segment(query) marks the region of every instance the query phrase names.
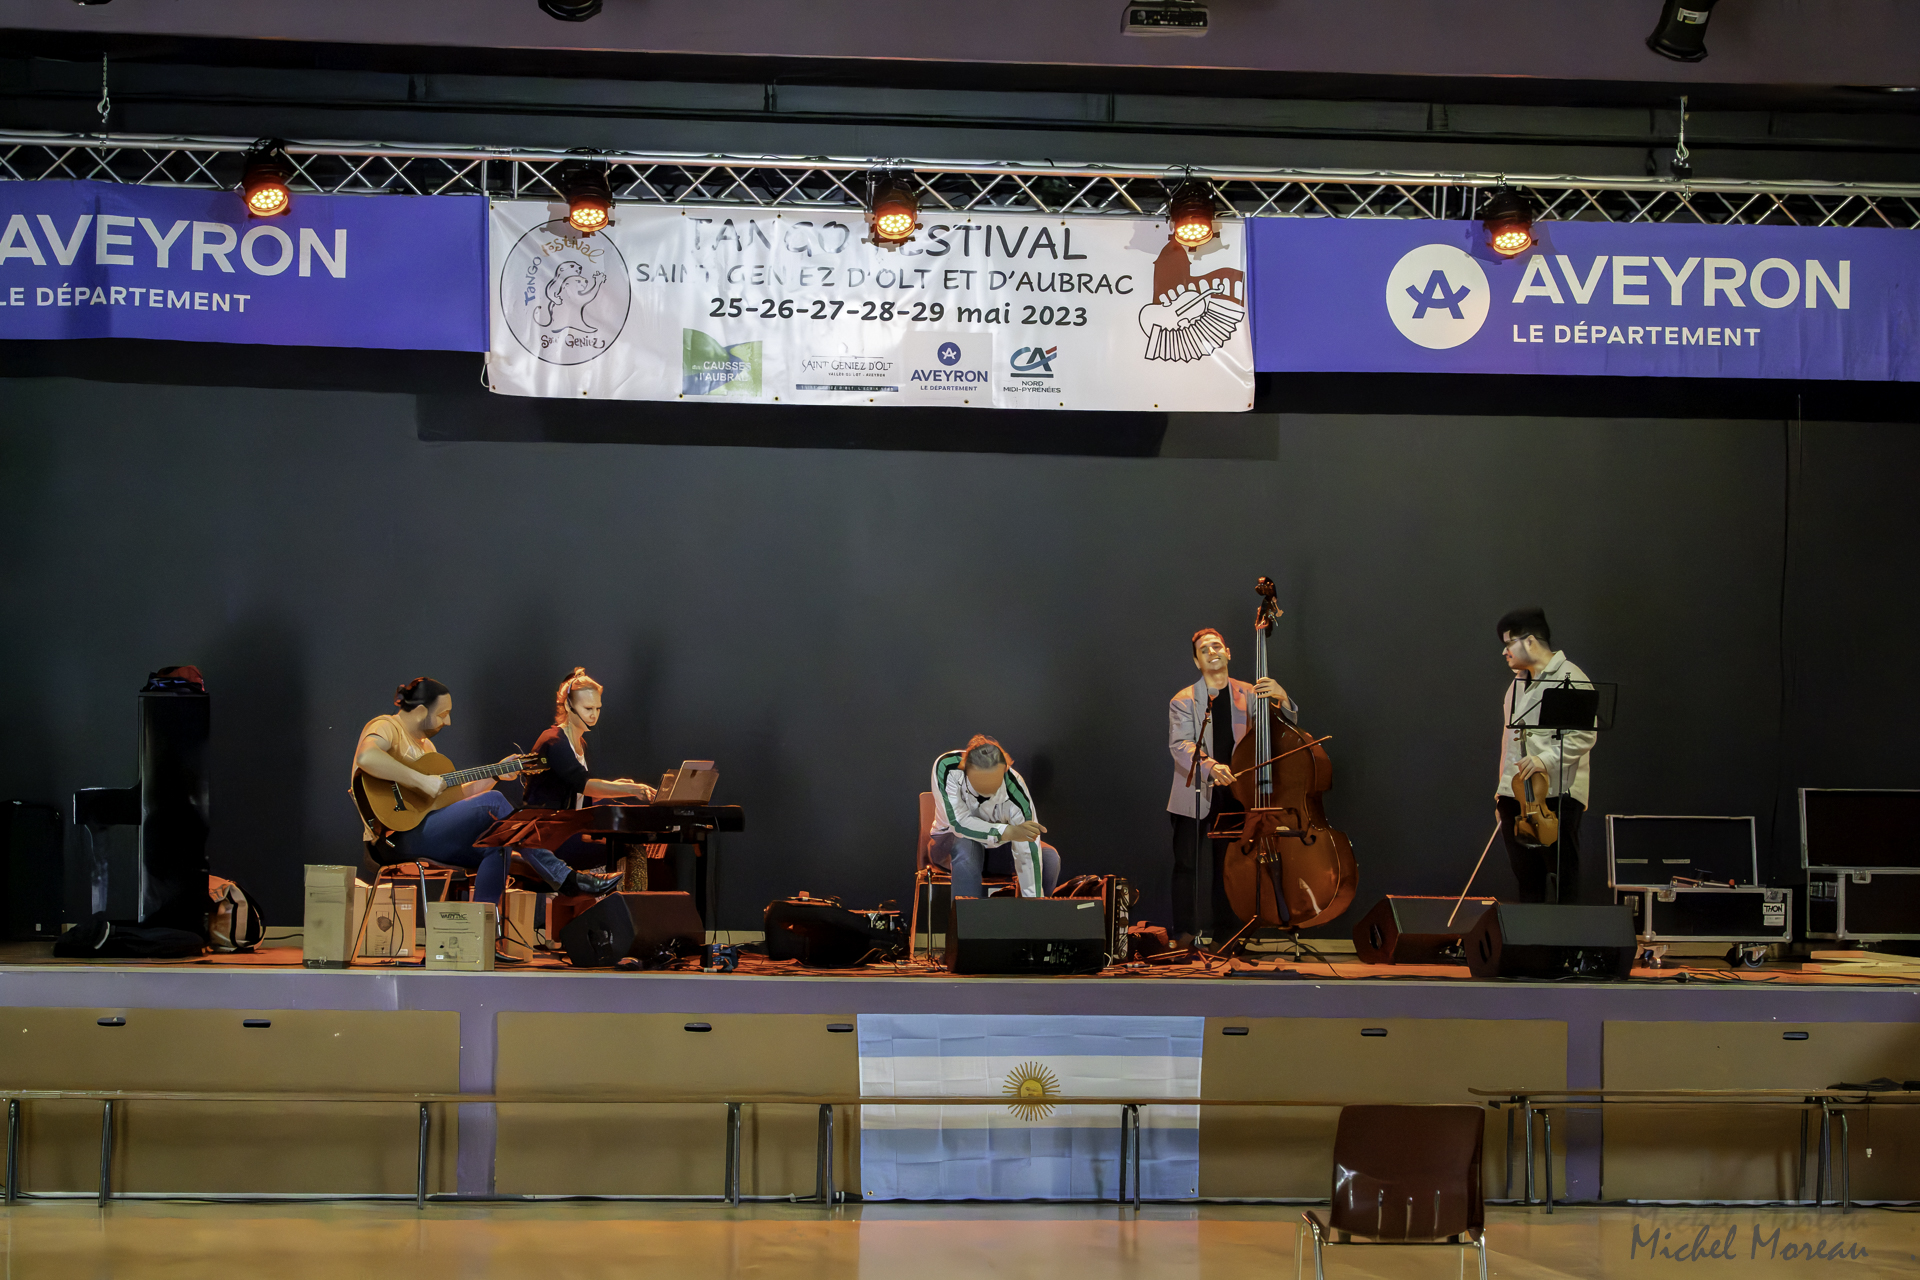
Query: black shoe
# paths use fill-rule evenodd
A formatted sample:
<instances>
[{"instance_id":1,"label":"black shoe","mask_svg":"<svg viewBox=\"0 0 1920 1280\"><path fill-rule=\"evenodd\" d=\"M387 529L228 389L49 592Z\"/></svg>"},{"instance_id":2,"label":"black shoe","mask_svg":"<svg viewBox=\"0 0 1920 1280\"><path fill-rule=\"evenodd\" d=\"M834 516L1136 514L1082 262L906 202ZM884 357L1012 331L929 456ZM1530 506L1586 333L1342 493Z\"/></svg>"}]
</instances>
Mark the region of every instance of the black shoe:
<instances>
[{"instance_id":1,"label":"black shoe","mask_svg":"<svg viewBox=\"0 0 1920 1280\"><path fill-rule=\"evenodd\" d=\"M561 887L560 892L570 894L583 894L596 897L604 896L618 890L623 878L618 874L603 874L576 870L571 872Z\"/></svg>"}]
</instances>

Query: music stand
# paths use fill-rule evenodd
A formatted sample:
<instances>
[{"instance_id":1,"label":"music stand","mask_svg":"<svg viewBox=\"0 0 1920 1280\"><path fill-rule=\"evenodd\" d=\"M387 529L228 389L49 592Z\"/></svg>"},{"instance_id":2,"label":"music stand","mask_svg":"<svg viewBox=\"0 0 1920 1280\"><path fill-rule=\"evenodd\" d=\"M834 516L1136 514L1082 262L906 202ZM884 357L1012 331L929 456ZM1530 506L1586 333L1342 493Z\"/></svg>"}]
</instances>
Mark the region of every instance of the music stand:
<instances>
[{"instance_id":1,"label":"music stand","mask_svg":"<svg viewBox=\"0 0 1920 1280\"><path fill-rule=\"evenodd\" d=\"M1563 807L1570 799L1566 784L1566 755L1563 743L1567 732L1604 732L1614 728L1618 689L1617 683L1580 680L1564 675L1553 683L1543 685L1533 706L1521 710L1519 696L1514 697L1515 718L1505 726L1510 730L1553 730L1557 746L1556 817L1564 817ZM1561 898L1564 830L1555 843L1555 864L1549 901L1557 905Z\"/></svg>"}]
</instances>

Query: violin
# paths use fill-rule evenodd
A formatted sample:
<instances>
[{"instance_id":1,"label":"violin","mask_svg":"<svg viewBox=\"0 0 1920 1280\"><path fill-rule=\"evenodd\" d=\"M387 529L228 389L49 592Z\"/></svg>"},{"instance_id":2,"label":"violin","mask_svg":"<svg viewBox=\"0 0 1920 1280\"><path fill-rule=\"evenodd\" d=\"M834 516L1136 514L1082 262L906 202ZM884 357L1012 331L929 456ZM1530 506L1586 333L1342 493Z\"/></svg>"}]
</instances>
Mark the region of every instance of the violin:
<instances>
[{"instance_id":1,"label":"violin","mask_svg":"<svg viewBox=\"0 0 1920 1280\"><path fill-rule=\"evenodd\" d=\"M1233 750L1231 790L1247 811L1242 833L1225 855L1224 876L1229 900L1242 923L1295 931L1328 922L1347 909L1357 890L1357 866L1347 834L1329 825L1321 796L1332 787L1332 766L1323 741L1286 722L1279 707L1263 699L1251 711L1253 725ZM1268 676L1267 639L1283 611L1277 606L1275 584L1263 575L1255 585L1260 601L1256 614L1256 679Z\"/></svg>"},{"instance_id":2,"label":"violin","mask_svg":"<svg viewBox=\"0 0 1920 1280\"><path fill-rule=\"evenodd\" d=\"M1559 818L1548 802L1549 780L1545 773L1537 773L1525 778L1516 775L1511 787L1522 811L1514 823L1515 836L1523 846L1545 848L1556 844L1559 836Z\"/></svg>"}]
</instances>

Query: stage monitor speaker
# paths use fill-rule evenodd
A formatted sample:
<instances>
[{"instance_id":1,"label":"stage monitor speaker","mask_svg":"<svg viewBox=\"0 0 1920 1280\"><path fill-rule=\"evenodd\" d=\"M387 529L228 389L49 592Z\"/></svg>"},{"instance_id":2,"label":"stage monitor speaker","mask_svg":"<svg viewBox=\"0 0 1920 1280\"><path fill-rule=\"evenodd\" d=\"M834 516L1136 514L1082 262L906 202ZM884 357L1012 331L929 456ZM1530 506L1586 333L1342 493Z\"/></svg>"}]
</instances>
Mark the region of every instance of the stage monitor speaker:
<instances>
[{"instance_id":1,"label":"stage monitor speaker","mask_svg":"<svg viewBox=\"0 0 1920 1280\"><path fill-rule=\"evenodd\" d=\"M640 960L646 967L655 967L683 955L693 954L705 943L704 929L690 894L682 892L641 892L612 894L572 918L558 934L570 962L577 967L606 968L629 956Z\"/></svg>"},{"instance_id":2,"label":"stage monitor speaker","mask_svg":"<svg viewBox=\"0 0 1920 1280\"><path fill-rule=\"evenodd\" d=\"M691 893L680 891L654 892L623 892L616 895L627 904L634 931L634 942L631 954L649 964L663 952L671 951L674 956L694 955L707 943L704 925Z\"/></svg>"},{"instance_id":3,"label":"stage monitor speaker","mask_svg":"<svg viewBox=\"0 0 1920 1280\"><path fill-rule=\"evenodd\" d=\"M571 964L583 968L610 968L631 953L634 943L634 927L631 914L619 895L609 895L575 916L560 930L559 939Z\"/></svg>"},{"instance_id":4,"label":"stage monitor speaker","mask_svg":"<svg viewBox=\"0 0 1920 1280\"><path fill-rule=\"evenodd\" d=\"M1475 978L1510 977L1549 979L1576 977L1624 979L1630 976L1636 943L1632 911L1627 905L1595 906L1499 903L1484 911L1464 940L1468 967Z\"/></svg>"},{"instance_id":5,"label":"stage monitor speaker","mask_svg":"<svg viewBox=\"0 0 1920 1280\"><path fill-rule=\"evenodd\" d=\"M1099 972L1108 962L1105 910L1101 899L995 898L955 898L946 946L947 970L957 974L1050 974Z\"/></svg>"},{"instance_id":6,"label":"stage monitor speaker","mask_svg":"<svg viewBox=\"0 0 1920 1280\"><path fill-rule=\"evenodd\" d=\"M60 811L52 806L13 801L6 803L0 817L4 832L4 870L0 872L0 937L11 940L59 937L65 915L64 892L64 827Z\"/></svg>"},{"instance_id":7,"label":"stage monitor speaker","mask_svg":"<svg viewBox=\"0 0 1920 1280\"><path fill-rule=\"evenodd\" d=\"M809 968L840 969L897 958L907 946L897 910L858 911L846 908L836 900L804 897L771 901L764 910L765 945L770 961L794 960Z\"/></svg>"},{"instance_id":8,"label":"stage monitor speaker","mask_svg":"<svg viewBox=\"0 0 1920 1280\"><path fill-rule=\"evenodd\" d=\"M1371 964L1464 964L1463 938L1495 900L1490 898L1419 897L1389 895L1380 900L1352 930L1358 960Z\"/></svg>"}]
</instances>

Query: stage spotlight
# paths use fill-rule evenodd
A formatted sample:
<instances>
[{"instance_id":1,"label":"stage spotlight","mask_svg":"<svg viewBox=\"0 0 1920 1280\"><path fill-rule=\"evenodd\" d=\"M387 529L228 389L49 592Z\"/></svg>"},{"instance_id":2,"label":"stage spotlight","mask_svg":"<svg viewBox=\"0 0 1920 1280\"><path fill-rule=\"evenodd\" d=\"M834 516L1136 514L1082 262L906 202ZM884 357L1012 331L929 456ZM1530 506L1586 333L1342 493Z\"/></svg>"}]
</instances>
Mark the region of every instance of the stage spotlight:
<instances>
[{"instance_id":1,"label":"stage spotlight","mask_svg":"<svg viewBox=\"0 0 1920 1280\"><path fill-rule=\"evenodd\" d=\"M263 143L247 154L243 161L241 189L249 216L264 217L285 214L291 207L291 192L288 183L293 171L292 164L279 143Z\"/></svg>"},{"instance_id":2,"label":"stage spotlight","mask_svg":"<svg viewBox=\"0 0 1920 1280\"><path fill-rule=\"evenodd\" d=\"M1697 62L1708 57L1704 42L1708 23L1716 0L1665 0L1658 24L1646 42L1651 50L1669 59L1685 62Z\"/></svg>"},{"instance_id":3,"label":"stage spotlight","mask_svg":"<svg viewBox=\"0 0 1920 1280\"><path fill-rule=\"evenodd\" d=\"M897 173L875 174L871 181L871 196L869 204L869 223L872 242L881 245L897 245L908 240L921 225L918 219L918 197L912 186L910 175Z\"/></svg>"},{"instance_id":4,"label":"stage spotlight","mask_svg":"<svg viewBox=\"0 0 1920 1280\"><path fill-rule=\"evenodd\" d=\"M557 20L577 22L586 21L600 14L602 7L602 0L539 0L539 9Z\"/></svg>"},{"instance_id":5,"label":"stage spotlight","mask_svg":"<svg viewBox=\"0 0 1920 1280\"><path fill-rule=\"evenodd\" d=\"M576 162L565 167L560 174L558 185L562 197L569 206L568 223L581 234L590 235L609 225L613 200L604 165Z\"/></svg>"},{"instance_id":6,"label":"stage spotlight","mask_svg":"<svg viewBox=\"0 0 1920 1280\"><path fill-rule=\"evenodd\" d=\"M1495 188L1482 206L1482 222L1489 236L1489 245L1500 255L1511 257L1531 247L1534 242L1531 232L1533 210L1525 197L1502 184Z\"/></svg>"},{"instance_id":7,"label":"stage spotlight","mask_svg":"<svg viewBox=\"0 0 1920 1280\"><path fill-rule=\"evenodd\" d=\"M1217 206L1208 183L1189 179L1177 189L1171 199L1169 213L1174 241L1190 249L1201 247L1214 237Z\"/></svg>"}]
</instances>

